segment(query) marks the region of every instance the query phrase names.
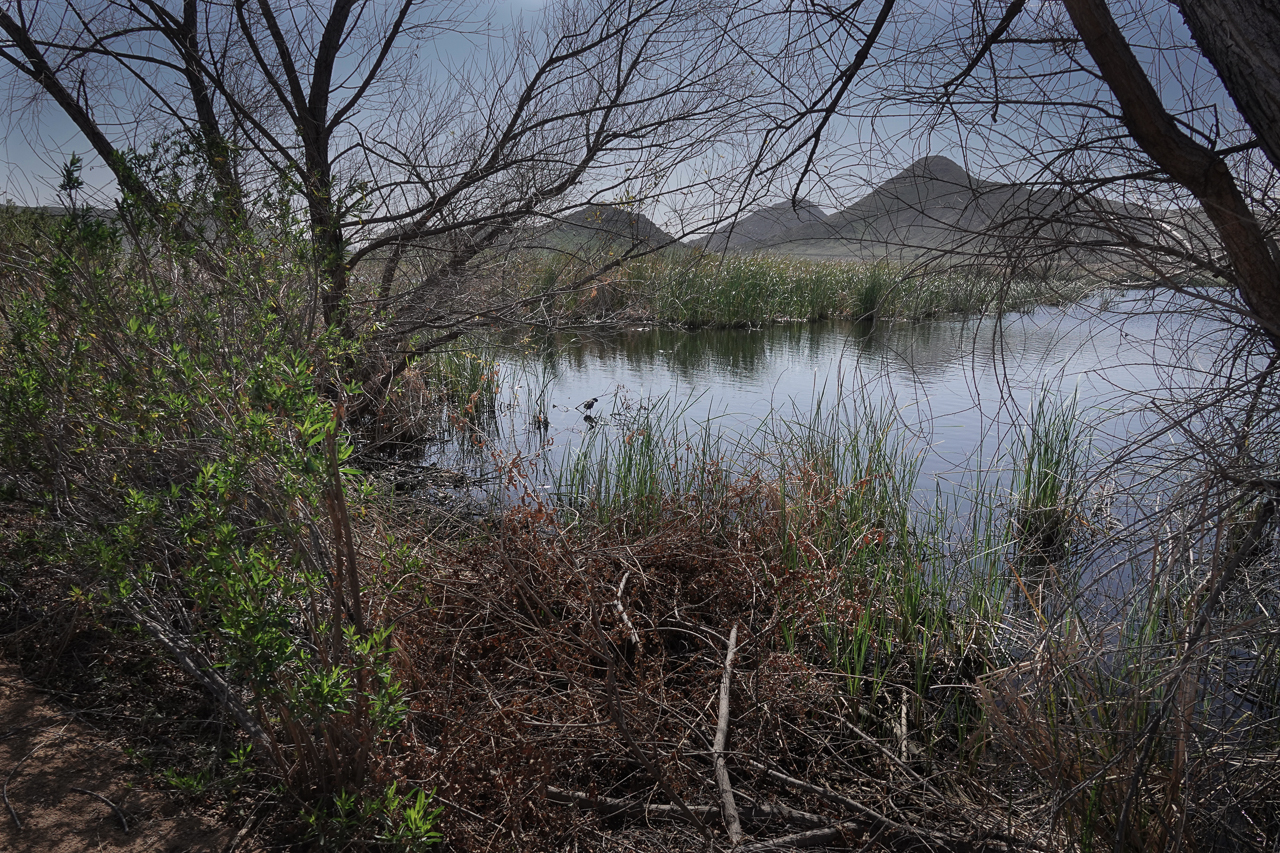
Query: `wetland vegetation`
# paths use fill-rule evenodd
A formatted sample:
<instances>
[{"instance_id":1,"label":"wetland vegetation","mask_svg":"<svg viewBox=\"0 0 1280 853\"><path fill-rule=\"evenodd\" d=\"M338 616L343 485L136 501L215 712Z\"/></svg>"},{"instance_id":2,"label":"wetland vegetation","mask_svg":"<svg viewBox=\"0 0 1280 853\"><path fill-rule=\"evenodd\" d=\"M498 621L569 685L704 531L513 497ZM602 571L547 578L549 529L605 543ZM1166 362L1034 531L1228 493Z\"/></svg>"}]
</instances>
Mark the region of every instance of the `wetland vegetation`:
<instances>
[{"instance_id":1,"label":"wetland vegetation","mask_svg":"<svg viewBox=\"0 0 1280 853\"><path fill-rule=\"evenodd\" d=\"M321 848L421 849L446 838L454 849L547 849L571 837L593 846L722 844L741 831L762 851L781 843L1024 846L1092 848L1121 829L1132 847L1163 847L1173 830L1214 843L1222 784L1248 820L1268 821L1267 767L1253 762L1276 742L1274 641L1256 614L1273 605L1270 504L1237 500L1226 520L1183 518L1173 535L1151 539L1150 523L1197 472L1167 478L1147 503L1116 510L1114 468L1098 467L1081 414L1056 394L1041 394L1018 438L952 490L921 481L922 454L885 401L843 390L797 414L769 413L748 433L726 434L668 397L610 411L610 427L585 431L542 486L532 456L496 445L492 425L505 404L500 351L460 340L414 362L363 420L336 416L360 388L333 380L356 351L340 337L302 337L306 303L263 299L265 286L297 274L282 244L242 243L253 264L235 278L213 279L159 241L122 249L120 232L76 211L11 232L3 289L3 425L8 649L23 660L45 659L43 681L100 702L104 682L125 680L131 713L173 715L181 747L143 749L189 795L242 809L245 795L270 804L271 830ZM504 496L482 517L459 517L447 495L462 479L398 487L386 464L422 456L422 437L445 429L463 453L485 455ZM729 259L722 280L764 293L795 271L799 289L873 279L879 323L905 305L985 306L990 295L904 296L886 270ZM1201 562L1224 561L1246 581L1218 602L1237 628L1189 657L1189 634L1205 630ZM203 700L238 731L211 741L180 723ZM786 318L807 298L716 316L727 325ZM688 302L722 288L686 279ZM721 822L730 796L739 817L736 831ZM1172 676L1195 666L1197 690Z\"/></svg>"},{"instance_id":2,"label":"wetland vegetation","mask_svg":"<svg viewBox=\"0 0 1280 853\"><path fill-rule=\"evenodd\" d=\"M923 270L886 261L836 260L816 261L775 254L716 255L679 247L629 261L584 288L564 287L587 272L574 256L549 257L540 261L521 283L518 295L533 307L527 319L562 324L629 323L663 323L691 327L747 327L782 321L813 321L841 318L858 321L931 319L939 317L1023 310L1040 305L1071 303L1112 284L1078 271L1011 278L998 270L970 266Z\"/></svg>"},{"instance_id":3,"label":"wetland vegetation","mask_svg":"<svg viewBox=\"0 0 1280 853\"><path fill-rule=\"evenodd\" d=\"M51 140L40 163L65 163L54 207L0 211L0 648L23 682L120 746L141 782L236 829L225 850L624 850L1275 851L1280 845L1280 519L1280 253L1280 124L1275 115L1280 24L1268 0L784 3L730 0L559 0L536 8L355 0L324 4L12 0L0 7L0 46L15 125L51 139L41 107L57 111L92 152L82 160ZM35 760L59 745L22 723L7 734L37 739L0 782L2 846L44 853L35 802L90 796L103 843L148 844L131 781L105 791L70 786ZM975 452L937 461L973 420L1001 425ZM628 378L659 363L675 378L665 394ZM951 392L975 395L963 412L938 405ZM1138 278L1150 291L1140 299L1110 289Z\"/></svg>"}]
</instances>

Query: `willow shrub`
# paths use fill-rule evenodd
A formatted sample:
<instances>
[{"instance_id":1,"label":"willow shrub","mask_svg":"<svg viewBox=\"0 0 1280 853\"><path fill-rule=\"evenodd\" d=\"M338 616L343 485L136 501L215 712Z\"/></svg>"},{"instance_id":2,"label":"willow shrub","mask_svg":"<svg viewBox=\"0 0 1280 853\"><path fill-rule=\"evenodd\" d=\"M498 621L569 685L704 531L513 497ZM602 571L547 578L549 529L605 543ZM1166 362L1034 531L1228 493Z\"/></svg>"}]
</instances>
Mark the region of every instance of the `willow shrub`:
<instances>
[{"instance_id":1,"label":"willow shrub","mask_svg":"<svg viewBox=\"0 0 1280 853\"><path fill-rule=\"evenodd\" d=\"M132 623L209 690L274 766L317 840L330 844L393 839L409 848L433 843L435 815L419 791L397 787L391 772L392 743L406 711L405 696L392 671L390 632L369 604L368 565L356 549L349 502L363 499L356 476L341 467L352 444L337 425L334 402L318 392L345 354L336 339L300 337L302 306L262 297L299 272L290 268L288 245L261 246L248 237L228 257L228 275L213 277L157 238L125 246L110 226L75 210L36 232L0 273L3 338L0 362L0 442L6 486L64 530L80 568L81 594Z\"/></svg>"}]
</instances>

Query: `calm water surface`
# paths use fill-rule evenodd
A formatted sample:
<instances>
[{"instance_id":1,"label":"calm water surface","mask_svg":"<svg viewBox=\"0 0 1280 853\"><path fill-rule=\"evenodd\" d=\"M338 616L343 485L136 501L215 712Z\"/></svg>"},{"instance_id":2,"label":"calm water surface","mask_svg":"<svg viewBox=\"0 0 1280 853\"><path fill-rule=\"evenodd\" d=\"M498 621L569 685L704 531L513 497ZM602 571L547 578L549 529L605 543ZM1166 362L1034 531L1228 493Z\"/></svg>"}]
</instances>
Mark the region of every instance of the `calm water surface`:
<instances>
[{"instance_id":1,"label":"calm water surface","mask_svg":"<svg viewBox=\"0 0 1280 853\"><path fill-rule=\"evenodd\" d=\"M951 478L998 457L1043 389L1064 397L1076 396L1080 410L1095 427L1096 452L1102 453L1146 422L1150 403L1202 386L1229 334L1198 312L1171 311L1170 297L1132 292L1082 305L991 317L868 326L841 322L773 326L764 329L683 331L664 329L584 335L563 334L531 342L502 360L502 400L496 422L486 425L485 452L472 454L473 461L483 468L495 455L540 460L543 478L594 431L623 434L638 408L661 398L691 424L711 419L717 430L748 435L772 414L805 422L818 400L829 410L835 401L865 400L894 412L904 439L921 458L922 484L936 477ZM548 418L545 432L532 425L539 411ZM441 446L436 463L450 465L448 448ZM582 403L596 397L588 422Z\"/></svg>"}]
</instances>

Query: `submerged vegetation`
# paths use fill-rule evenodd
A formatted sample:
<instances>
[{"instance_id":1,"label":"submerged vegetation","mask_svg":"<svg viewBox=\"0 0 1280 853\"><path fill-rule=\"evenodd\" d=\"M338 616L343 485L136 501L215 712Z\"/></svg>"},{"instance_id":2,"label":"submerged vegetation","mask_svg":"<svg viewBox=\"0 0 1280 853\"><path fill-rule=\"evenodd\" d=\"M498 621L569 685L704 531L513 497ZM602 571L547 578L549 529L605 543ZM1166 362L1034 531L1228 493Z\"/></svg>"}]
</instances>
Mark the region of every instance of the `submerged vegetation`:
<instances>
[{"instance_id":1,"label":"submerged vegetation","mask_svg":"<svg viewBox=\"0 0 1280 853\"><path fill-rule=\"evenodd\" d=\"M237 733L211 745L212 759L167 773L174 787L239 791L250 774L273 816L260 833L329 850L422 850L446 838L452 850L775 848L796 845L1075 850L1164 848L1173 837L1206 849L1239 840L1262 849L1280 832L1269 757L1280 742L1277 647L1268 614L1277 605L1271 502L1221 488L1228 515L1185 512L1140 527L1141 507L1113 510L1075 408L1047 393L1028 417L1024 441L962 488L924 502L918 451L896 428L892 412L852 397L828 402L800 422L775 416L739 439L688 422L670 401L631 411L585 437L550 489L535 488L522 458L493 457L513 498L480 524L441 523L442 508L375 475L379 455L446 428L479 454L500 397L494 357L462 338L414 361L357 417L362 387L345 378L362 342L307 328L305 273L289 240L240 235L228 276L215 277L151 234L123 246L116 230L74 211L12 238L0 276L0 480L8 519L3 601L8 650L37 677L92 706L101 696L76 685L123 681L137 704L162 680L180 680ZM790 316L915 316L1028 305L1034 294L954 276L904 287L890 270L757 259L700 260L714 269L635 262L573 298L560 294L537 309L566 322L641 313L685 324L756 323ZM91 635L104 651L87 661L67 651L70 636ZM546 400L533 381L526 400L535 431ZM1174 488L1208 474L1185 469Z\"/></svg>"}]
</instances>

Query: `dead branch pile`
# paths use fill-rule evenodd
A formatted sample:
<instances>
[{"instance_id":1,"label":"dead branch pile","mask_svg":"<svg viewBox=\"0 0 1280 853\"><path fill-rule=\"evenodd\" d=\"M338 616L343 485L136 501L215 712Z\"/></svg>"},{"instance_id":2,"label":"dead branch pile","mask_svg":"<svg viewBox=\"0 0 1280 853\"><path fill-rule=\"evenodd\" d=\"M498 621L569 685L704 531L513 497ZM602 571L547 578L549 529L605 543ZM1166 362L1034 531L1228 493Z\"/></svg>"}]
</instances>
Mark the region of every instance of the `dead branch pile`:
<instances>
[{"instance_id":1,"label":"dead branch pile","mask_svg":"<svg viewBox=\"0 0 1280 853\"><path fill-rule=\"evenodd\" d=\"M397 624L404 676L415 692L403 773L429 788L449 807L444 832L457 850L614 849L708 849L708 844L745 851L805 847L875 849L1041 849L1033 834L965 773L953 773L933 744L917 742L906 717L910 686L887 683L876 702L860 704L841 689L848 680L817 668L779 629L800 597L787 577L774 577L760 557L711 543L705 537L671 530L625 545L586 541L509 520L499 534L421 583L416 607Z\"/></svg>"}]
</instances>

